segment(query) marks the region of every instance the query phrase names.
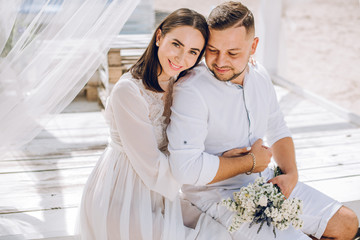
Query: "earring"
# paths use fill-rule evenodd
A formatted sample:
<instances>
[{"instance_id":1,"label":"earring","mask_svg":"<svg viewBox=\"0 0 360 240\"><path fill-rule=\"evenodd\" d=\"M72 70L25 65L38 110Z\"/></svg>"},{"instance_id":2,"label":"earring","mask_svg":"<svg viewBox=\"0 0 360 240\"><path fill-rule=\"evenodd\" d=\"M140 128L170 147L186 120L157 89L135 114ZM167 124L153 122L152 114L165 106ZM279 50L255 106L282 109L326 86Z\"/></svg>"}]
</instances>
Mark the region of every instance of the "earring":
<instances>
[{"instance_id":1,"label":"earring","mask_svg":"<svg viewBox=\"0 0 360 240\"><path fill-rule=\"evenodd\" d=\"M159 42L156 42L156 46L160 47L159 46Z\"/></svg>"}]
</instances>

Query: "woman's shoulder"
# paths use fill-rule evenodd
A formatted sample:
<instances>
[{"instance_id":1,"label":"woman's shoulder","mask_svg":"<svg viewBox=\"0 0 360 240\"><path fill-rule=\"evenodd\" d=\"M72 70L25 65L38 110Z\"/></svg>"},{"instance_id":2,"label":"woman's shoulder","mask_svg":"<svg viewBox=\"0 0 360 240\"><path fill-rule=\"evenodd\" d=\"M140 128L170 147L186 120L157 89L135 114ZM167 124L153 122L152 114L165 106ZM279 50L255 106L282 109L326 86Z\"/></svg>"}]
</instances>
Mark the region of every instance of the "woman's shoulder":
<instances>
[{"instance_id":1,"label":"woman's shoulder","mask_svg":"<svg viewBox=\"0 0 360 240\"><path fill-rule=\"evenodd\" d=\"M113 96L117 96L117 98L127 98L133 96L141 96L141 80L134 78L131 73L127 72L128 73L123 74L118 81L114 86L111 91L111 95Z\"/></svg>"},{"instance_id":2,"label":"woman's shoulder","mask_svg":"<svg viewBox=\"0 0 360 240\"><path fill-rule=\"evenodd\" d=\"M134 78L132 74L130 72L126 72L128 73L123 74L114 86L112 90L113 91L119 92L130 91L139 91L139 90L141 83L142 85L141 80Z\"/></svg>"}]
</instances>

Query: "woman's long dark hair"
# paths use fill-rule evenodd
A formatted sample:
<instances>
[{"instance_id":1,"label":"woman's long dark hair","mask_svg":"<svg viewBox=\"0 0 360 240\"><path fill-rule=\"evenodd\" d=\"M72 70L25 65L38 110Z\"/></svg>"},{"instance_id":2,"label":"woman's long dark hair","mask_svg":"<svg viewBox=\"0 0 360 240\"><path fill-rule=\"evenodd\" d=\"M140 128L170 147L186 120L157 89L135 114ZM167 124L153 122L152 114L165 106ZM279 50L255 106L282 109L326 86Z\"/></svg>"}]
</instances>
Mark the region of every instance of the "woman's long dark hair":
<instances>
[{"instance_id":1,"label":"woman's long dark hair","mask_svg":"<svg viewBox=\"0 0 360 240\"><path fill-rule=\"evenodd\" d=\"M173 29L177 27L184 26L190 26L200 31L204 38L205 42L205 46L208 40L209 32L206 20L203 16L195 11L186 8L182 8L175 11L166 17L156 29L150 42L147 48L143 54L139 59L130 69L131 74L136 78L142 79L144 85L150 90L157 92L164 92L160 86L158 82L158 69L160 69L162 73L162 68L158 58L158 48L155 43L156 43L156 34L160 28L162 36L164 36ZM205 48L203 48L197 59L196 63L190 69L199 63L203 56ZM184 76L189 69L183 71L179 74L178 78Z\"/></svg>"}]
</instances>

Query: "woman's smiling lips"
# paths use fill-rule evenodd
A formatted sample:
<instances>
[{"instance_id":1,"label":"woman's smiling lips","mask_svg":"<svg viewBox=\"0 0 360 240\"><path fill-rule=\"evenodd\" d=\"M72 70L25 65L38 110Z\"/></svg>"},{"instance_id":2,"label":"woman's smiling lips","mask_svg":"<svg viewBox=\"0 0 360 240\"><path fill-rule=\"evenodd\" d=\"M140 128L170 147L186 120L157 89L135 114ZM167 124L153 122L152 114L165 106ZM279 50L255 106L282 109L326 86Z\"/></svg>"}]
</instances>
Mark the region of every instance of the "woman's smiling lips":
<instances>
[{"instance_id":1,"label":"woman's smiling lips","mask_svg":"<svg viewBox=\"0 0 360 240\"><path fill-rule=\"evenodd\" d=\"M183 66L180 66L176 65L169 60L168 59L169 63L169 64L171 68L172 69L176 71L180 70L182 67Z\"/></svg>"}]
</instances>

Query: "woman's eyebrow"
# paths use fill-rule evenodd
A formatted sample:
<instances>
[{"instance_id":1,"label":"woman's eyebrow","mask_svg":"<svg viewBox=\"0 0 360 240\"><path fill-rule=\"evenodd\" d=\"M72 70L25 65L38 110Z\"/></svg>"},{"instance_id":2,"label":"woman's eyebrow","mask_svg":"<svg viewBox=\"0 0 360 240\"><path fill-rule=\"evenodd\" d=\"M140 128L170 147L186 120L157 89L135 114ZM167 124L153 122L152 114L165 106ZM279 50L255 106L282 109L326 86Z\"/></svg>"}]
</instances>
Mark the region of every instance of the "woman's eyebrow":
<instances>
[{"instance_id":1,"label":"woman's eyebrow","mask_svg":"<svg viewBox=\"0 0 360 240\"><path fill-rule=\"evenodd\" d=\"M178 44L184 47L184 44L177 39L175 38L172 40L178 43ZM200 49L196 48L190 48L195 51L201 52Z\"/></svg>"}]
</instances>

